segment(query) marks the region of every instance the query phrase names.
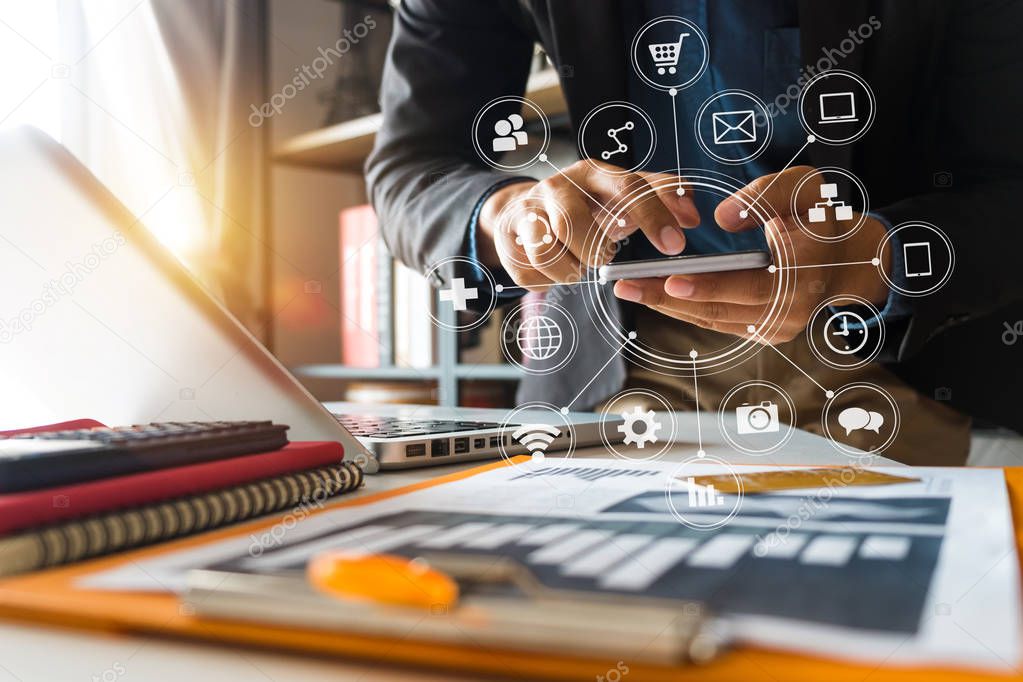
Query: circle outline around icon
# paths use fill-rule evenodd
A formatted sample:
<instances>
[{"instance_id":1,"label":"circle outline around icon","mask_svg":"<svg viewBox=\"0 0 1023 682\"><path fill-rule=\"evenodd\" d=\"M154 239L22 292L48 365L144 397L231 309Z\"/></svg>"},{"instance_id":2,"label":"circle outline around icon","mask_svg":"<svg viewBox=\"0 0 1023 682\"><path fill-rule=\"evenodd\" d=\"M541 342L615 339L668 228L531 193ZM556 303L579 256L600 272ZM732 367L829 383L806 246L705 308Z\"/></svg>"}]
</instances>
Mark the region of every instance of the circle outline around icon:
<instances>
[{"instance_id":1,"label":"circle outline around icon","mask_svg":"<svg viewBox=\"0 0 1023 682\"><path fill-rule=\"evenodd\" d=\"M599 105L589 112L580 125L577 140L580 156L593 168L608 175L622 175L634 172L644 167L649 162L656 150L657 142L656 129L650 116L640 108L628 102L615 100ZM585 140L586 129L597 115L610 108L621 108L628 109L639 115L646 125L650 135L650 141L649 148L642 160L629 167L614 171L608 170L595 163L594 156L589 153ZM601 159L608 162L610 159Z\"/></svg>"},{"instance_id":2,"label":"circle outline around icon","mask_svg":"<svg viewBox=\"0 0 1023 682\"><path fill-rule=\"evenodd\" d=\"M797 103L797 109L801 125L807 133L814 136L816 140L832 146L839 146L851 143L861 138L872 127L876 114L876 99L872 90L867 82L857 74L841 69L831 69L821 72L812 77L802 88ZM821 134L807 122L804 107L805 100L813 85L827 78L837 77L853 79L865 92L869 105L869 115L866 121L857 132L852 135L842 138L836 138Z\"/></svg>"},{"instance_id":3,"label":"circle outline around icon","mask_svg":"<svg viewBox=\"0 0 1023 682\"><path fill-rule=\"evenodd\" d=\"M630 50L632 65L633 69L642 80L653 88L664 91L677 90L682 90L691 86L706 72L709 60L709 44L705 34L696 24L689 20L681 17L668 15L656 18L648 22L638 30L633 39ZM701 65L692 76L677 83L663 84L659 83L646 74L640 64L640 58L638 52L643 35L655 26L662 23L678 23L693 31L701 46L702 52ZM680 37L676 48L675 63L677 64L685 45L684 38ZM650 49L653 44L647 44L647 52L643 53L644 58L652 58L652 53ZM656 61L654 65L659 67Z\"/></svg>"},{"instance_id":4,"label":"circle outline around icon","mask_svg":"<svg viewBox=\"0 0 1023 682\"><path fill-rule=\"evenodd\" d=\"M890 447L899 433L901 422L901 417L898 405L893 396L885 389L875 384L868 382L855 382L844 386L833 392L833 396L826 400L821 417L824 435L835 448L844 454L852 456L860 456L865 452L858 448L846 445L835 439L831 431L829 423L830 412L835 402L840 395L851 390L870 390L882 396L890 407L893 419L893 425L890 434L880 446L866 452L870 454L880 454ZM866 426L854 430L862 430Z\"/></svg>"},{"instance_id":5,"label":"circle outline around icon","mask_svg":"<svg viewBox=\"0 0 1023 682\"><path fill-rule=\"evenodd\" d=\"M699 108L694 119L694 133L697 141L704 153L723 164L734 165L740 165L748 162L760 156L768 147L773 136L773 119L769 114L766 104L753 93L739 89L729 89L717 93L708 98ZM726 96L737 97L743 97L751 101L760 111L752 114L754 119L754 134L757 129L756 124L758 113L762 113L766 126L766 133L756 149L748 155L734 159L722 156L712 151L704 138L701 125L711 104L721 98ZM711 112L712 117L724 114L741 112L728 111L726 112Z\"/></svg>"},{"instance_id":6,"label":"circle outline around icon","mask_svg":"<svg viewBox=\"0 0 1023 682\"><path fill-rule=\"evenodd\" d=\"M490 299L487 309L471 322L464 324L449 325L438 318L434 313L433 306L429 307L427 311L432 321L439 327L446 330L458 332L472 330L486 323L497 304L496 287L496 281L487 267L475 259L459 256L454 256L443 259L430 268L423 276L430 282L437 277L435 273L441 268L452 263L462 263L467 264L481 272L486 280ZM462 312L454 304L456 319L458 312ZM445 290L441 288L440 292L441 296Z\"/></svg>"},{"instance_id":7,"label":"circle outline around icon","mask_svg":"<svg viewBox=\"0 0 1023 682\"><path fill-rule=\"evenodd\" d=\"M496 98L484 105L477 114L473 121L471 129L471 136L474 149L483 161L488 165L496 169L506 171L520 171L533 165L547 152L551 139L551 128L549 120L543 110L530 100L523 97L510 95ZM485 151L486 147L480 144L480 132L479 128L487 112L492 108L498 105L513 101L521 103L520 111L524 108L529 108L540 122L543 130L543 140L534 155L522 163L516 164L504 164L494 159Z\"/></svg>"},{"instance_id":8,"label":"circle outline around icon","mask_svg":"<svg viewBox=\"0 0 1023 682\"><path fill-rule=\"evenodd\" d=\"M735 386L727 392L720 402L718 410L718 428L729 445L746 454L753 456L764 456L772 454L786 445L792 437L796 429L794 425L797 415L794 402L788 394L780 385L764 380L749 380ZM768 389L780 395L784 401L791 417L790 423L779 422L780 426L784 426L784 435L775 443L765 448L750 448L739 443L731 434L725 423L725 412L734 408L728 408L728 403L738 392L755 386ZM759 406L750 406L755 408Z\"/></svg>"},{"instance_id":9,"label":"circle outline around icon","mask_svg":"<svg viewBox=\"0 0 1023 682\"><path fill-rule=\"evenodd\" d=\"M809 319L805 331L809 347L816 357L823 363L835 369L842 370L851 370L859 368L871 362L880 352L883 347L885 335L885 328L883 319L877 308L867 300L855 295L845 294L828 298L816 307ZM854 363L846 364L838 363L827 357L817 344L815 339L816 333L814 329L819 314L835 307L840 307L849 305L863 306L868 309L874 322L876 340L871 352L866 355L856 355L861 348L851 351L839 351L830 345L830 340L826 337L826 344L837 354L857 359ZM848 311L839 311L830 315L824 326L824 330L828 329L833 318L844 312L854 315L862 320L865 324L870 321L859 314ZM867 343L869 331L872 328L867 325L863 345ZM847 301L852 303L835 304L840 301Z\"/></svg>"},{"instance_id":10,"label":"circle outline around icon","mask_svg":"<svg viewBox=\"0 0 1023 682\"><path fill-rule=\"evenodd\" d=\"M632 461L652 461L662 456L673 443L676 433L676 422L671 416L674 412L667 400L655 392L645 389L627 389L620 392L608 400L600 413L599 426L601 438L605 446L616 458ZM614 442L616 440L622 445L626 445L621 436L623 432L621 426L615 425L614 439L607 433L608 419L613 416L621 417L625 415L611 409L615 402L623 399L629 396L644 396L655 401L662 407L665 414L664 418L655 422L659 427L657 436L654 442L661 441L659 450L652 451L650 455L636 456L619 452ZM659 431L664 429L666 423L669 427L668 433L662 435ZM644 446L638 444L637 449L642 450Z\"/></svg>"},{"instance_id":11,"label":"circle outline around icon","mask_svg":"<svg viewBox=\"0 0 1023 682\"><path fill-rule=\"evenodd\" d=\"M571 315L561 305L543 299L542 301L528 301L518 304L506 314L501 326L502 352L510 363L527 373L533 375L543 375L550 374L563 368L574 356L578 347L579 335L577 326ZM519 335L522 325L523 314L529 309L545 307L549 310L554 310L568 326L568 330L571 334L570 346L558 362L551 367L541 368L531 367L523 361L518 359L508 350L506 341L513 338L518 346ZM566 330L541 312L541 317L545 317L556 326L561 334L562 344L552 355L557 355L564 346L566 335ZM546 358L531 358L537 361L550 359ZM508 335L514 325L514 335Z\"/></svg>"},{"instance_id":12,"label":"circle outline around icon","mask_svg":"<svg viewBox=\"0 0 1023 682\"><path fill-rule=\"evenodd\" d=\"M560 423L566 427L564 433L569 437L567 449L557 451L560 459L569 460L575 452L576 435L573 424L561 410L553 405L542 401L529 401L521 404L507 413L499 429L501 436L498 447L500 456L512 467L527 472L535 471L540 468L554 465L546 456L546 451L540 459L532 456L525 462L515 462L514 458L528 453L509 454L507 449L506 436L514 442L528 448L521 440L516 440L514 434L519 432L521 427L532 424L529 422L521 423L515 420L516 415L528 410L533 410L549 412L555 415ZM538 430L550 435L548 430L542 429ZM529 431L523 434L528 437ZM520 428L512 428L513 425Z\"/></svg>"},{"instance_id":13,"label":"circle outline around icon","mask_svg":"<svg viewBox=\"0 0 1023 682\"><path fill-rule=\"evenodd\" d=\"M887 232L879 245L876 258L878 262L877 269L884 282L892 289L902 295L909 297L923 297L935 292L946 284L954 271L956 257L953 244L944 231L932 224L922 221L907 221L896 226ZM918 292L905 289L894 282L884 270L882 257L885 247L890 241L894 235L907 228L923 228L929 230L938 235L948 250L949 262L946 270L940 281L923 291ZM904 249L907 244L903 243Z\"/></svg>"},{"instance_id":14,"label":"circle outline around icon","mask_svg":"<svg viewBox=\"0 0 1023 682\"><path fill-rule=\"evenodd\" d=\"M855 175L841 168L829 166L819 168L801 178L794 189L790 199L790 213L794 216L798 226L803 233L816 241L830 243L844 240L852 236L865 224L869 211L869 197L865 186ZM814 231L804 223L802 212L797 209L799 193L807 182L816 177L824 177L825 173L831 173L843 176L852 182L859 191L862 199L862 208L858 219L853 226L845 232L838 235L821 235ZM848 206L845 201L832 202L830 198L822 196L819 204L826 204L825 209L820 209L819 205L813 210L827 210L833 208L832 203L840 203ZM821 186L832 185L836 183L821 183Z\"/></svg>"},{"instance_id":15,"label":"circle outline around icon","mask_svg":"<svg viewBox=\"0 0 1023 682\"><path fill-rule=\"evenodd\" d=\"M711 455L699 455L685 459L669 474L664 491L666 504L673 517L683 525L691 529L699 531L706 531L718 529L730 522L737 514L742 505L744 493L742 479L737 474L732 466L723 460ZM672 498L672 486L674 481L682 481L678 475L686 466L696 462L704 463L709 462L721 465L734 479L738 492L734 494L736 499L729 514L712 523L696 523L686 518L676 507Z\"/></svg>"},{"instance_id":16,"label":"circle outline around icon","mask_svg":"<svg viewBox=\"0 0 1023 682\"><path fill-rule=\"evenodd\" d=\"M513 234L509 230L513 225L512 221L522 218L541 222L551 236L551 242L544 239L544 245L555 241L559 244L552 254L546 255L535 264L527 258L519 259L516 254L501 246L504 240L497 240L497 249L514 263L522 267L532 269L548 265L563 257L568 250L572 229L567 213L556 203L548 203L537 197L526 195L515 198L502 208L496 221L498 231ZM557 212L556 218L567 230L566 234L560 236L554 226L556 221L552 219L551 212ZM515 241L517 245L522 246L521 238L516 236Z\"/></svg>"}]
</instances>

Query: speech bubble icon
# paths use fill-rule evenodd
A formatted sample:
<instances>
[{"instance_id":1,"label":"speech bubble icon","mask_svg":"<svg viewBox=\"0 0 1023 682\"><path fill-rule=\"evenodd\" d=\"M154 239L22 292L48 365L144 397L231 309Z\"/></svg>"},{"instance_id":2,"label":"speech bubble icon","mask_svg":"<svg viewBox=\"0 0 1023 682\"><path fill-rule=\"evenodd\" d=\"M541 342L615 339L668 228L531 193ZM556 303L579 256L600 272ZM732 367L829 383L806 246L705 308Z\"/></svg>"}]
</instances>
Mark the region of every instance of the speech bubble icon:
<instances>
[{"instance_id":1,"label":"speech bubble icon","mask_svg":"<svg viewBox=\"0 0 1023 682\"><path fill-rule=\"evenodd\" d=\"M884 416L880 413L873 411L869 411L869 422L863 427L867 430L872 431L879 434L879 430L884 423Z\"/></svg>"},{"instance_id":2,"label":"speech bubble icon","mask_svg":"<svg viewBox=\"0 0 1023 682\"><path fill-rule=\"evenodd\" d=\"M843 410L839 413L838 420L839 424L845 429L847 435L851 434L851 432L866 427L870 424L871 418L870 413L863 409L858 407L851 407Z\"/></svg>"}]
</instances>

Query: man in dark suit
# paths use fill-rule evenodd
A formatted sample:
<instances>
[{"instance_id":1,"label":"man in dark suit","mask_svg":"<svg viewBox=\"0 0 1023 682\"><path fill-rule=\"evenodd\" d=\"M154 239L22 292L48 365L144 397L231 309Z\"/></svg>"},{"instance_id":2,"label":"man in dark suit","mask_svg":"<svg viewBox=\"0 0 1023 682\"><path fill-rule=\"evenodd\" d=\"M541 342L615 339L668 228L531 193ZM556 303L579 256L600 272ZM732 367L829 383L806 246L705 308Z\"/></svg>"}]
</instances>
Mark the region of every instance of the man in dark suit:
<instances>
[{"instance_id":1,"label":"man in dark suit","mask_svg":"<svg viewBox=\"0 0 1023 682\"><path fill-rule=\"evenodd\" d=\"M1016 122L1023 107L1023 60L1016 45L1023 9L1019 2L743 0L534 0L512 1L406 0L400 8L383 85L384 123L366 170L371 194L391 250L405 263L424 271L448 256L471 254L489 266L502 282L526 285L573 281L582 265L594 265L612 253L593 255L576 235L562 263L531 266L512 235L494 228L502 208L524 195L558 204L592 236L602 204L615 202L629 183L653 182L650 175L610 176L583 160L542 181L498 173L480 163L469 133L475 115L491 99L524 92L534 42L541 42L559 72L573 127L605 101L640 102L663 132L674 124L664 97L653 101L630 67L630 41L646 21L666 14L687 17L704 30L711 44L709 67L696 85L678 93L681 166L720 169L698 152L689 124L705 95L732 87L755 92L766 102L785 102L785 93L804 86L809 71L837 67L863 76L876 97L876 118L866 135L846 145L808 144L789 166L803 139L792 107L777 117L775 143L754 163L726 169L748 186L721 202L667 192L613 239L635 231L632 249L640 257L735 249L756 220L739 214L751 194L765 204L791 236L797 264L849 263L881 257L895 290L871 268L822 267L787 296L787 314L767 339L788 355L812 364L802 333L812 313L832 293L852 294L882 308L887 338L879 360L858 377L883 384L902 406L904 436L890 456L918 463L963 462L971 417L1021 430L1023 419L1012 391L1021 377L1020 348L1003 340L1004 325L1023 319L1023 279L1018 268L1023 237L1011 226L1023 188L1023 134ZM598 292L604 308L646 337L694 349L714 334L742 337L761 319L771 291L767 272L744 272L619 283ZM524 377L519 397L584 407L597 405L624 386L655 382L676 404L693 397L678 380L665 381L619 358L602 368L613 348L589 344L555 375ZM869 188L871 208L856 235L840 241L808 239L793 227L792 191L816 167L848 168ZM938 224L954 245L954 274L941 288L925 296L904 295L897 288L907 275L897 240L884 238L907 220ZM728 381L786 371L785 388L806 381L767 350L747 374L721 377L720 389L701 396L701 407L714 410ZM601 338L586 311L587 299L574 287L559 296L586 338ZM812 426L817 420L812 389L800 403L801 426ZM673 148L668 157L654 155L645 170L677 170Z\"/></svg>"}]
</instances>

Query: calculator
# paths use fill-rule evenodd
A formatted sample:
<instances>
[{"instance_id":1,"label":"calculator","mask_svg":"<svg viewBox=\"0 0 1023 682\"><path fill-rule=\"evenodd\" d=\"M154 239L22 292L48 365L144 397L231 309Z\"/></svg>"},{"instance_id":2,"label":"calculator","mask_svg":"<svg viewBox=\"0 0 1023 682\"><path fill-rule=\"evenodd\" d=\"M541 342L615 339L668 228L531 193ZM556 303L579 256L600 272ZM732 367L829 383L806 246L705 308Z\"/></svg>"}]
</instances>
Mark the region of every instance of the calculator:
<instances>
[{"instance_id":1,"label":"calculator","mask_svg":"<svg viewBox=\"0 0 1023 682\"><path fill-rule=\"evenodd\" d=\"M289 427L268 421L217 421L213 422L167 422L109 428L103 427L22 434L0 440L0 493L29 491L124 475L277 450L289 443L285 433Z\"/></svg>"}]
</instances>

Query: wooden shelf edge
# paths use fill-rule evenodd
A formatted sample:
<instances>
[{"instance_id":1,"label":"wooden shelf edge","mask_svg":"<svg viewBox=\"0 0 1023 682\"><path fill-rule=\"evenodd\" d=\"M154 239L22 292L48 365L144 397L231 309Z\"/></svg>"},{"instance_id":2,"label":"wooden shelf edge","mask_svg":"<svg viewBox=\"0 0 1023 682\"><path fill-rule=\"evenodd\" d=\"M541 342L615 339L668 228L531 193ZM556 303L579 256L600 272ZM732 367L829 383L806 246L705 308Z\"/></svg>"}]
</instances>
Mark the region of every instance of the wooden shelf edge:
<instances>
[{"instance_id":1,"label":"wooden shelf edge","mask_svg":"<svg viewBox=\"0 0 1023 682\"><path fill-rule=\"evenodd\" d=\"M287 140L278 147L273 156L274 161L284 164L326 170L350 172L361 172L363 163L371 150L383 116L378 113L297 135ZM551 69L534 74L530 79L525 96L544 111L548 117L564 113L567 109L556 71Z\"/></svg>"}]
</instances>

